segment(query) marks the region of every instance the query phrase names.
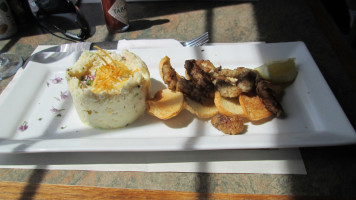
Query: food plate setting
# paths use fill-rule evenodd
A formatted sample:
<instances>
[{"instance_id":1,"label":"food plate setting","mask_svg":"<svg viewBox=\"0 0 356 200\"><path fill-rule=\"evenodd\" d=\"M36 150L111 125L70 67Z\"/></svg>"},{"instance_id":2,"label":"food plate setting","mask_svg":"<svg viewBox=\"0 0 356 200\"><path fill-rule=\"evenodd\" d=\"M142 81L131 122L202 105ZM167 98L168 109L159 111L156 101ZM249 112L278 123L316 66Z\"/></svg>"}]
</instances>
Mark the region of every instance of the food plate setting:
<instances>
[{"instance_id":1,"label":"food plate setting","mask_svg":"<svg viewBox=\"0 0 356 200\"><path fill-rule=\"evenodd\" d=\"M247 131L239 135L227 135L212 126L209 119L200 119L184 109L178 116L168 120L160 120L146 113L133 123L123 128L113 129L96 129L83 124L80 120L74 107L65 78L66 70L76 62L82 53L77 52L69 53L57 52L40 54L31 61L17 79L0 99L0 152L88 152L121 151L177 151L233 149L285 148L296 147L324 146L348 144L356 142L356 133L324 79L303 41L283 43L230 44L214 46L141 49L128 49L138 56L146 63L150 73L151 81L151 94L166 87L160 76L158 67L161 59L166 56L170 57L171 64L179 74L184 75L185 71L184 66L185 60L194 59L210 60L217 67L233 69L237 67L255 68L273 60L280 60L288 58L295 58L298 74L294 82L285 89L281 103L287 116L258 124L249 121Z\"/></svg>"}]
</instances>

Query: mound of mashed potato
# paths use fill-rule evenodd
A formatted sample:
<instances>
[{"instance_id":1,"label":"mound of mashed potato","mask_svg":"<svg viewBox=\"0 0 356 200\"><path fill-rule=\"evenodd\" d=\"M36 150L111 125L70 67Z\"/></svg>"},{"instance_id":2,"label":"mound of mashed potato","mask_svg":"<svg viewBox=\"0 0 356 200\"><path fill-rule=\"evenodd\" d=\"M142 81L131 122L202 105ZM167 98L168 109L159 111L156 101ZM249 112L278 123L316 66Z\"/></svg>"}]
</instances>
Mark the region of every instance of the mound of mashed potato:
<instances>
[{"instance_id":1,"label":"mound of mashed potato","mask_svg":"<svg viewBox=\"0 0 356 200\"><path fill-rule=\"evenodd\" d=\"M80 118L83 123L96 128L102 128L107 129L124 127L131 123L141 116L146 111L146 99L149 98L150 90L150 75L146 64L136 55L127 50L123 50L121 55L100 49L97 51L91 51L83 52L77 62L72 67L67 69L66 78L70 92L72 96L75 108Z\"/></svg>"}]
</instances>

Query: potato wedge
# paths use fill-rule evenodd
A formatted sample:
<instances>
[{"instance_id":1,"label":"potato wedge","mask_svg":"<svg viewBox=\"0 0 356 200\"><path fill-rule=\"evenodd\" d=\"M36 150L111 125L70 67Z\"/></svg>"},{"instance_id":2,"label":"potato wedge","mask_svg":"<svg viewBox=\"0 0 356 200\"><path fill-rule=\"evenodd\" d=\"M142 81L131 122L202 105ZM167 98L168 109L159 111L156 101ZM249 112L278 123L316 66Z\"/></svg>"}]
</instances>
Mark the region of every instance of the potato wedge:
<instances>
[{"instance_id":1,"label":"potato wedge","mask_svg":"<svg viewBox=\"0 0 356 200\"><path fill-rule=\"evenodd\" d=\"M267 110L261 99L257 95L241 94L239 97L239 101L241 105L246 117L250 120L253 121L257 121L262 120L268 118L272 116L272 113Z\"/></svg>"},{"instance_id":2,"label":"potato wedge","mask_svg":"<svg viewBox=\"0 0 356 200\"><path fill-rule=\"evenodd\" d=\"M185 98L185 102L186 102L184 106L186 110L187 110L193 114L194 114L199 118L208 118L212 117L218 113L218 110L214 104L214 101L206 102L203 104L193 100L189 98Z\"/></svg>"},{"instance_id":3,"label":"potato wedge","mask_svg":"<svg viewBox=\"0 0 356 200\"><path fill-rule=\"evenodd\" d=\"M240 106L239 99L237 98L228 98L221 96L219 91L215 91L214 103L221 114L229 116L236 116L245 117L245 115L241 105Z\"/></svg>"},{"instance_id":4,"label":"potato wedge","mask_svg":"<svg viewBox=\"0 0 356 200\"><path fill-rule=\"evenodd\" d=\"M183 93L179 92L175 92L169 89L158 90L153 98L147 101L148 109L148 113L160 119L166 120L174 117L180 113L184 107L184 98Z\"/></svg>"}]
</instances>

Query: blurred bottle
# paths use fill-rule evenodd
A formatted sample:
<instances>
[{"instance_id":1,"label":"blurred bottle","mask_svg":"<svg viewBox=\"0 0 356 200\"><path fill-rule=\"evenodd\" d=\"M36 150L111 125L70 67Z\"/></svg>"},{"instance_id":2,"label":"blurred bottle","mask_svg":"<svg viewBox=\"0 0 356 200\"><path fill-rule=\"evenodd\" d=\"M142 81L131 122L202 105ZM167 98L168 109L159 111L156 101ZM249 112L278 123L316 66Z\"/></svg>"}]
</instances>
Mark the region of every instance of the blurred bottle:
<instances>
[{"instance_id":1,"label":"blurred bottle","mask_svg":"<svg viewBox=\"0 0 356 200\"><path fill-rule=\"evenodd\" d=\"M127 13L126 0L101 0L107 28L110 32L122 32L126 31L129 27L129 22Z\"/></svg>"},{"instance_id":2,"label":"blurred bottle","mask_svg":"<svg viewBox=\"0 0 356 200\"><path fill-rule=\"evenodd\" d=\"M15 34L16 33L18 29L10 8L6 1L7 0L0 0L0 39L4 39L9 37Z\"/></svg>"}]
</instances>

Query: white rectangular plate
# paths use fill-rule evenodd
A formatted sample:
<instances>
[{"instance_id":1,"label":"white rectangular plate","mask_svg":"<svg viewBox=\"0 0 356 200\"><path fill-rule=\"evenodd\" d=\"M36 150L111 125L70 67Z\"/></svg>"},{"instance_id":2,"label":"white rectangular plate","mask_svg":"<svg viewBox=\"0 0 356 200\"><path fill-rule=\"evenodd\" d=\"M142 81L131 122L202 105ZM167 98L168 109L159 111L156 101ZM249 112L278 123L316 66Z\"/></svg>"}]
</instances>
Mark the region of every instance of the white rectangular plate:
<instances>
[{"instance_id":1,"label":"white rectangular plate","mask_svg":"<svg viewBox=\"0 0 356 200\"><path fill-rule=\"evenodd\" d=\"M77 53L51 53L43 54L30 63L8 92L0 97L0 152L90 152L113 151L173 151L196 150L276 148L318 146L338 145L356 143L356 135L354 130L327 84L303 42L290 42L288 43L256 44L235 44L186 48L181 47L177 48L131 49L146 62L151 74L152 93L165 87L159 75L158 68L159 61L165 56L170 56L172 65L180 75L184 75L184 62L188 59L208 59L216 66L222 66L226 68L235 68L240 66L255 68L267 62L291 57L295 57L299 73L294 83L286 89L282 101L287 117L282 119L275 119L259 125L248 123L248 129L245 134L232 136L224 134L213 127L208 120L202 120L198 119L187 111L183 111L175 118L163 121L146 114L132 124L124 128L111 130L96 129L83 125L79 119L75 110L70 96L64 100L59 99L61 92L69 94L64 76L67 68L72 66L81 54ZM52 108L63 109L60 116L50 111ZM19 130L20 125L27 121L28 129L24 131ZM56 84L51 82L56 77L63 78L62 83Z\"/></svg>"}]
</instances>

